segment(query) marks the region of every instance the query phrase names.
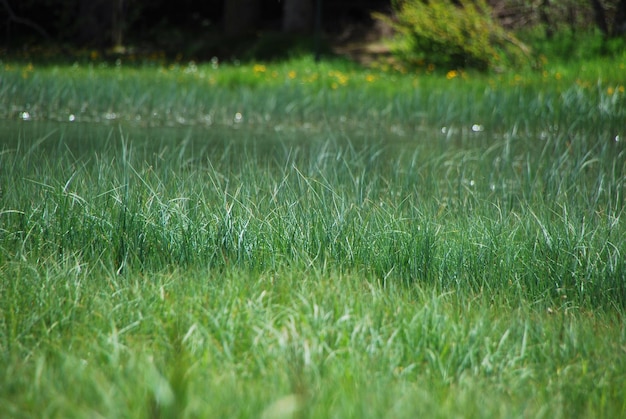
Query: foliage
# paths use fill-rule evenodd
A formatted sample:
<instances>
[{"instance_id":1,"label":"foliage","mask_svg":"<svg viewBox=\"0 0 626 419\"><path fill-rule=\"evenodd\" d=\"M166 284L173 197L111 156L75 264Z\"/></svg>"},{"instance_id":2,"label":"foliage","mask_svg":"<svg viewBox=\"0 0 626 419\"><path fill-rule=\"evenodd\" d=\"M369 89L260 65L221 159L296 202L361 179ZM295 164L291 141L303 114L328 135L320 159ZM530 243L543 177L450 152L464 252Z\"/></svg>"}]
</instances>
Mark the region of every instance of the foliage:
<instances>
[{"instance_id":1,"label":"foliage","mask_svg":"<svg viewBox=\"0 0 626 419\"><path fill-rule=\"evenodd\" d=\"M490 9L485 0L463 0L456 2L452 0L435 1L413 0L401 0L393 2L396 13L395 19L389 19L379 14L374 15L378 18L389 21L398 34L392 45L393 52L402 61L412 65L431 64L445 69L470 67L483 70L494 69L523 62L528 49L512 35L506 31L491 18Z\"/></svg>"},{"instance_id":2,"label":"foliage","mask_svg":"<svg viewBox=\"0 0 626 419\"><path fill-rule=\"evenodd\" d=\"M588 62L603 57L614 57L618 58L626 53L626 38L608 38L600 32L596 30L576 32L563 31L553 34L550 38L546 38L544 33L539 27L534 30L520 31L517 36L527 44L532 45L534 55L545 60L566 62L574 64L575 62L584 61Z\"/></svg>"}]
</instances>

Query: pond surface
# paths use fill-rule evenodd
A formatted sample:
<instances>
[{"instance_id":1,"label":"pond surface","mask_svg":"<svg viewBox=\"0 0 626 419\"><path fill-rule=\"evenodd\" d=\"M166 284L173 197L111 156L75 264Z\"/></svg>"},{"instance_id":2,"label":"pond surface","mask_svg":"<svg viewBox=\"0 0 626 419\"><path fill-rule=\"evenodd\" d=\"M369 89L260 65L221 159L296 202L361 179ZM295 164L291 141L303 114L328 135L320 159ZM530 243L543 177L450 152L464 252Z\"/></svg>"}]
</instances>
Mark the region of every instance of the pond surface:
<instances>
[{"instance_id":1,"label":"pond surface","mask_svg":"<svg viewBox=\"0 0 626 419\"><path fill-rule=\"evenodd\" d=\"M231 123L181 124L169 124L162 126L152 126L132 121L119 120L94 122L23 119L5 119L0 122L0 148L7 149L41 147L47 151L60 150L69 151L77 156L114 149L124 145L150 152L161 152L165 150L196 158L203 154L218 155L225 149L242 150L254 148L257 153L265 150L271 154L277 149L307 148L325 143L359 149L372 147L381 148L403 154L421 148L437 151L448 151L452 149L482 146L488 147L503 136L494 132L478 122L467 126L429 126L419 121L408 121L404 123L391 123L372 119L324 118L308 121L296 120L288 118L273 122L248 121L241 115L235 114Z\"/></svg>"},{"instance_id":2,"label":"pond surface","mask_svg":"<svg viewBox=\"0 0 626 419\"><path fill-rule=\"evenodd\" d=\"M0 123L0 150L14 150L18 155L36 150L48 157L70 153L75 158L88 158L93 155L115 154L125 147L147 160L160 157L176 155L181 161L196 161L204 159L220 159L226 157L236 160L243 153L252 154L259 159L274 159L297 152L301 153L322 152L329 149L350 149L355 152L375 149L377 154L385 154L394 161L397 156L414 153L418 149L440 152L460 146L464 137L470 136L475 139L479 137L487 138L486 133L480 130L449 128L416 126L411 124L390 126L370 121L340 120L332 124L326 121L302 122L285 121L263 124L235 120L230 124L163 126L144 126L130 122L98 122L23 120L5 120Z\"/></svg>"}]
</instances>

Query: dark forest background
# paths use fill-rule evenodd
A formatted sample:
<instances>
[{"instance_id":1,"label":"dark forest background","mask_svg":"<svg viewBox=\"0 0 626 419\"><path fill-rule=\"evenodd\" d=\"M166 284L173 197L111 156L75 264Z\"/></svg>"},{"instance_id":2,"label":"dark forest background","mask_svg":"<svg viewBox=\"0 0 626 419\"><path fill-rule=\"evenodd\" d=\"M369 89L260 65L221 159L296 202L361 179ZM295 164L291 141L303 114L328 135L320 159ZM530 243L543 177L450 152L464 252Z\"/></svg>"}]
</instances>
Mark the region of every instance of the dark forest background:
<instances>
[{"instance_id":1,"label":"dark forest background","mask_svg":"<svg viewBox=\"0 0 626 419\"><path fill-rule=\"evenodd\" d=\"M377 12L392 15L400 0L176 0L0 0L0 40L5 49L16 49L43 44L63 46L67 48L99 48L123 52L127 51L158 50L203 58L219 55L235 56L268 36L274 49L288 48L283 39L296 40L314 38L317 33L325 40L336 40L351 33L352 29L373 24L372 13ZM495 18L504 28L519 30L539 29L546 39L560 32L576 33L593 30L608 38L623 37L626 30L626 0L488 0Z\"/></svg>"}]
</instances>

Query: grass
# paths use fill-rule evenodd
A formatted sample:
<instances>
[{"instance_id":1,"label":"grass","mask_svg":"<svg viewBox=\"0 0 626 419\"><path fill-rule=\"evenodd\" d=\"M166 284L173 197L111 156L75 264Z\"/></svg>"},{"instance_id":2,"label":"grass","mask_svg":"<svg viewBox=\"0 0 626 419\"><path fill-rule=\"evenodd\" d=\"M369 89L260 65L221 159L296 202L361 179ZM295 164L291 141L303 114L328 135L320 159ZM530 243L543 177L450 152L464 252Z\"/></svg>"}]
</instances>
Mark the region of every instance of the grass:
<instances>
[{"instance_id":1,"label":"grass","mask_svg":"<svg viewBox=\"0 0 626 419\"><path fill-rule=\"evenodd\" d=\"M0 113L3 118L18 118L25 111L34 119L68 121L71 115L78 122L113 120L138 120L147 125L231 123L237 111L250 123L264 124L289 117L300 120L323 117L333 122L342 117L365 123L370 119L380 123L426 123L433 125L444 123L469 124L490 122L490 128L504 130L521 123L536 125L548 121L570 124L588 116L590 103L601 103L604 108L603 118L612 118L621 123L624 92L623 70L626 64L623 58L589 60L577 67L559 62L547 63L543 71L499 74L487 76L450 69L434 69L435 73L447 77L430 77L428 68L409 74L400 67L393 73L386 64L366 71L341 61L314 63L310 58L276 64L223 65L218 62L199 64L193 62L164 65L154 62L141 65L119 61L118 65L94 62L69 66L4 63ZM568 97L562 106L553 106L564 96Z\"/></svg>"},{"instance_id":2,"label":"grass","mask_svg":"<svg viewBox=\"0 0 626 419\"><path fill-rule=\"evenodd\" d=\"M211 63L177 65L39 67L5 63L0 84L1 139L0 167L0 410L10 417L416 417L620 417L626 415L626 332L622 321L626 300L626 235L623 220L626 167L624 142L625 98L619 76L623 60L589 62L578 68L547 65L545 72L480 76L456 72L412 75L357 69L343 62L315 64L305 59L286 63L214 67Z\"/></svg>"}]
</instances>

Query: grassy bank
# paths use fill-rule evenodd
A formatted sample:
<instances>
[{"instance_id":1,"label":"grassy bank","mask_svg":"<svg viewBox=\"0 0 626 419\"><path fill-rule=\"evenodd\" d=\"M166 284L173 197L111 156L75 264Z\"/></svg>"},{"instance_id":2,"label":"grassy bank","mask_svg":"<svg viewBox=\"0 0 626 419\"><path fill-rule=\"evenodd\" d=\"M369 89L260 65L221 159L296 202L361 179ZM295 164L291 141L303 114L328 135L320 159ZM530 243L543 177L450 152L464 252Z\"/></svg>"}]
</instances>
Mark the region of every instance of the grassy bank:
<instances>
[{"instance_id":1,"label":"grassy bank","mask_svg":"<svg viewBox=\"0 0 626 419\"><path fill-rule=\"evenodd\" d=\"M25 111L30 119L84 122L131 121L150 126L231 123L238 112L246 123L265 126L286 121L311 122L322 118L333 123L348 119L362 126L369 123L437 126L453 124L463 125L479 123L501 132L515 127L540 131L546 125L568 127L577 122L601 127L609 123L620 126L624 118L624 75L626 56L618 59L591 59L576 65L546 62L542 70L523 70L501 74L484 75L452 69L419 69L413 72L394 70L385 65L365 70L343 61L314 63L309 58L274 64L239 65L212 63L167 63L148 62L143 65L120 60L117 64L96 61L65 66L4 63L0 88L0 117L19 120Z\"/></svg>"},{"instance_id":2,"label":"grassy bank","mask_svg":"<svg viewBox=\"0 0 626 419\"><path fill-rule=\"evenodd\" d=\"M623 61L564 68L547 66L545 72L484 76L450 71L428 75L356 69L345 63L314 63L304 60L273 65L98 66L44 67L5 65L0 86L2 150L0 156L0 321L0 409L15 417L284 417L414 417L419 414L437 417L618 417L626 414L623 313L626 302L626 233L623 220L626 167L625 97L619 76Z\"/></svg>"}]
</instances>

